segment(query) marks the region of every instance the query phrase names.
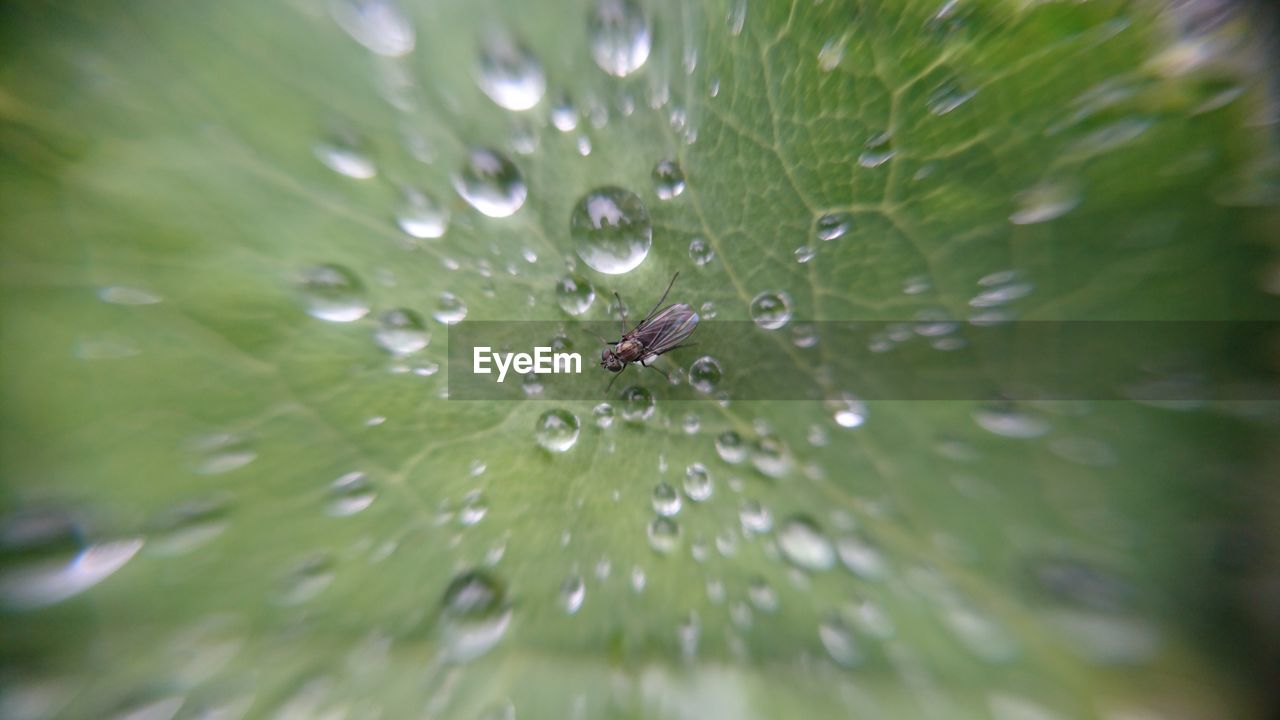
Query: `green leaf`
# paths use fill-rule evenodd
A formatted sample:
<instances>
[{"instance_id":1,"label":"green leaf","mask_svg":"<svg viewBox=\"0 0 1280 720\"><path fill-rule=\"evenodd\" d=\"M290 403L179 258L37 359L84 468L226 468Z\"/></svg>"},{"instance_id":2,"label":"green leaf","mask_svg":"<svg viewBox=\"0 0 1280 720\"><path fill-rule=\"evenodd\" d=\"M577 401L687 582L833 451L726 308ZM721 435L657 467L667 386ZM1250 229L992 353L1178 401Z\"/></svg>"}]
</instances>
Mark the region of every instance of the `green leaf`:
<instances>
[{"instance_id":1,"label":"green leaf","mask_svg":"<svg viewBox=\"0 0 1280 720\"><path fill-rule=\"evenodd\" d=\"M641 2L653 49L641 68L618 78L593 61L590 1L414 3L364 2L180 2L10 3L0 13L0 212L3 312L3 714L7 716L286 717L1245 717L1259 714L1260 693L1242 673L1262 643L1243 613L1262 535L1247 523L1272 408L1222 403L856 401L879 391L823 334L824 321L984 320L1238 320L1276 317L1256 274L1275 228L1274 150L1261 124L1270 77L1243 10L1109 1ZM721 400L683 401L653 373L629 376L656 397L647 419L610 394L611 417L590 401L450 401L445 319L607 322L612 291L645 308L677 270L676 299L720 320L749 321L758 295L786 295L790 317L746 337L822 387L828 402L755 401L733 375L754 357L710 347L669 356L680 366L708 353L722 364ZM636 193L652 218L652 248L634 271L606 276L578 259L568 218L586 193L610 185ZM490 148L519 168L528 197L509 218L482 215L454 189L473 149ZM500 108L482 88L485 47L538 63L547 91L529 111ZM424 317L429 345L397 357L375 340L383 313L400 307ZM537 442L545 412L571 413L581 429L562 453ZM556 288L566 274L595 293L589 309L570 317ZM889 353L945 352L909 332L876 341ZM418 239L401 229L408 187L417 193L416 234L444 236ZM400 348L421 345L413 314L397 317Z\"/></svg>"}]
</instances>

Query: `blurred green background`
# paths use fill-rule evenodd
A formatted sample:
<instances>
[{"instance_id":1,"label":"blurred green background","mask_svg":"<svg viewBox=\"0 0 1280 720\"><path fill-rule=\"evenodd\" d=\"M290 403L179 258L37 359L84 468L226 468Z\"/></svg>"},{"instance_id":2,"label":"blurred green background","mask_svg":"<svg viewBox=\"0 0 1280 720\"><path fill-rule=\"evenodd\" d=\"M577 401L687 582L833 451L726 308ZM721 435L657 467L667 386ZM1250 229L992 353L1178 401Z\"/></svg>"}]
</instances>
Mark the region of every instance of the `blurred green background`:
<instances>
[{"instance_id":1,"label":"blurred green background","mask_svg":"<svg viewBox=\"0 0 1280 720\"><path fill-rule=\"evenodd\" d=\"M830 354L815 321L931 321L872 339L876 353L953 352L966 323L1011 320L1265 320L1277 317L1274 17L1241 3L995 0L783 1L376 0L17 2L0 5L0 509L0 716L7 718L770 718L887 717L1150 720L1270 717L1276 665L1276 405L1197 400L1196 372L1236 350L1214 347L1187 364L1152 366L1187 388L1185 402L871 402L876 389ZM656 373L633 373L595 402L510 402L449 401L446 325L461 319L578 322L609 320L612 291L645 308L678 270L673 300L693 304L705 319L740 320L825 389L827 402L752 402L732 370L753 360L703 347L670 357L676 381L705 384L706 400L677 402ZM635 194L622 230L571 231L574 207L608 186ZM704 354L720 369L685 369ZM1274 346L1247 349L1272 363Z\"/></svg>"}]
</instances>

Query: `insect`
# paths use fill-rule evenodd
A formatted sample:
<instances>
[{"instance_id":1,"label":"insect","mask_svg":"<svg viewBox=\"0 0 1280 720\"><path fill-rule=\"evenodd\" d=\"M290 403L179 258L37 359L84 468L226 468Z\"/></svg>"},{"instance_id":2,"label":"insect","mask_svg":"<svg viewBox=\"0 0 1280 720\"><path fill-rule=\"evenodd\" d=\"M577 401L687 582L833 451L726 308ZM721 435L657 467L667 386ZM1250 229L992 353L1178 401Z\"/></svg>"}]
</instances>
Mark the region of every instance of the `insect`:
<instances>
[{"instance_id":1,"label":"insect","mask_svg":"<svg viewBox=\"0 0 1280 720\"><path fill-rule=\"evenodd\" d=\"M690 305L682 303L670 305L659 310L679 275L678 271L673 277L666 290L650 312L629 331L625 310L622 308L622 335L619 341L608 342L601 354L601 366L615 375L609 384L609 389L629 364L638 363L643 367L653 367L648 363L656 357L688 345L684 342L694 332L700 318ZM623 307L620 296L615 292L619 307Z\"/></svg>"}]
</instances>

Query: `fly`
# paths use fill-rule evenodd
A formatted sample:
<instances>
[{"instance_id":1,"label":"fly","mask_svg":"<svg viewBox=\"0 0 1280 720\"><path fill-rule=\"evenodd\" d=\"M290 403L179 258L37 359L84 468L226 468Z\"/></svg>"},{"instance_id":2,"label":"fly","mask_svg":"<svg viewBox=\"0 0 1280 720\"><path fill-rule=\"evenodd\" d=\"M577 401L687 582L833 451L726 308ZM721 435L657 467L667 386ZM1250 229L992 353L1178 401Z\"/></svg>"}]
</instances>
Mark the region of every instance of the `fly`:
<instances>
[{"instance_id":1,"label":"fly","mask_svg":"<svg viewBox=\"0 0 1280 720\"><path fill-rule=\"evenodd\" d=\"M648 364L652 359L686 345L686 341L694 331L699 321L698 315L688 304L680 303L658 309L666 299L678 276L678 271L673 277L666 290L650 312L631 329L627 329L628 324L620 296L615 292L621 311L622 335L620 341L608 342L601 354L601 366L613 373L620 374L629 364L638 363L643 367L653 367ZM615 375L609 384L610 388L619 375Z\"/></svg>"}]
</instances>

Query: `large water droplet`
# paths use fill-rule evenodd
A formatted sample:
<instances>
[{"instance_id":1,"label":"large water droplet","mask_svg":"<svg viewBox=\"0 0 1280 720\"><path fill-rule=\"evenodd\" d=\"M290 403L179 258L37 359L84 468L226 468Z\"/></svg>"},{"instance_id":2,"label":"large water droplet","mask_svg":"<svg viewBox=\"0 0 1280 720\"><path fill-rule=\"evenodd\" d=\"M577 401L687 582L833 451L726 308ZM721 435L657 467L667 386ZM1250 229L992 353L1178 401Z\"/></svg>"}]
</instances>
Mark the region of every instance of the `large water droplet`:
<instances>
[{"instance_id":1,"label":"large water droplet","mask_svg":"<svg viewBox=\"0 0 1280 720\"><path fill-rule=\"evenodd\" d=\"M710 498L713 492L713 485L708 471L705 466L700 463L693 463L687 467L684 482L685 493L691 501L702 502Z\"/></svg>"},{"instance_id":2,"label":"large water droplet","mask_svg":"<svg viewBox=\"0 0 1280 720\"><path fill-rule=\"evenodd\" d=\"M639 266L646 258L652 243L652 228L648 212L637 195L627 190L616 187L602 187L590 192L577 203L570 217L570 233L577 255L592 268L604 274L623 274Z\"/></svg>"},{"instance_id":3,"label":"large water droplet","mask_svg":"<svg viewBox=\"0 0 1280 720\"><path fill-rule=\"evenodd\" d=\"M722 376L722 372L719 362L709 356L703 356L694 361L689 368L688 377L690 385L700 393L709 394L715 390Z\"/></svg>"},{"instance_id":4,"label":"large water droplet","mask_svg":"<svg viewBox=\"0 0 1280 720\"><path fill-rule=\"evenodd\" d=\"M652 504L654 511L663 516L674 516L681 510L682 502L679 493L669 484L664 481L655 486L652 495Z\"/></svg>"},{"instance_id":5,"label":"large water droplet","mask_svg":"<svg viewBox=\"0 0 1280 720\"><path fill-rule=\"evenodd\" d=\"M390 353L397 355L406 355L414 353L424 348L429 344L430 334L425 321L419 314L412 310L404 308L399 308L386 311L379 317L379 326L375 334L375 341Z\"/></svg>"},{"instance_id":6,"label":"large water droplet","mask_svg":"<svg viewBox=\"0 0 1280 720\"><path fill-rule=\"evenodd\" d=\"M556 288L556 295L559 306L569 315L578 316L586 312L592 305L596 296L594 289L588 281L579 277L566 275L558 281Z\"/></svg>"},{"instance_id":7,"label":"large water droplet","mask_svg":"<svg viewBox=\"0 0 1280 720\"><path fill-rule=\"evenodd\" d=\"M520 209L524 203L528 192L522 173L516 165L504 155L492 149L476 148L469 152L466 162L453 179L454 188L463 199L480 213L493 218L508 217Z\"/></svg>"},{"instance_id":8,"label":"large water droplet","mask_svg":"<svg viewBox=\"0 0 1280 720\"><path fill-rule=\"evenodd\" d=\"M760 293L754 297L750 305L750 314L754 322L760 327L766 330L773 330L783 327L792 317L791 298L786 292L765 292Z\"/></svg>"},{"instance_id":9,"label":"large water droplet","mask_svg":"<svg viewBox=\"0 0 1280 720\"><path fill-rule=\"evenodd\" d=\"M401 230L412 237L422 239L433 239L442 237L447 230L449 217L448 211L437 203L434 199L416 190L405 189L405 203L396 215L396 223Z\"/></svg>"},{"instance_id":10,"label":"large water droplet","mask_svg":"<svg viewBox=\"0 0 1280 720\"><path fill-rule=\"evenodd\" d=\"M638 386L630 386L621 393L622 402L621 411L622 417L629 422L642 422L649 419L655 411L655 401L652 395L646 388Z\"/></svg>"},{"instance_id":11,"label":"large water droplet","mask_svg":"<svg viewBox=\"0 0 1280 720\"><path fill-rule=\"evenodd\" d=\"M82 528L70 517L55 511L23 512L5 519L0 526L0 596L0 605L17 610L28 610L43 607L64 601L98 584L125 565L143 546L143 539L132 539L85 545Z\"/></svg>"},{"instance_id":12,"label":"large water droplet","mask_svg":"<svg viewBox=\"0 0 1280 720\"><path fill-rule=\"evenodd\" d=\"M308 314L319 319L334 322L352 322L365 316L371 309L366 297L364 285L352 271L339 265L326 264L311 267L302 272L299 283Z\"/></svg>"},{"instance_id":13,"label":"large water droplet","mask_svg":"<svg viewBox=\"0 0 1280 720\"><path fill-rule=\"evenodd\" d=\"M549 451L560 453L566 452L573 447L578 437L580 429L580 424L576 415L564 409L554 409L546 411L539 417L535 426L535 438L538 444Z\"/></svg>"},{"instance_id":14,"label":"large water droplet","mask_svg":"<svg viewBox=\"0 0 1280 720\"><path fill-rule=\"evenodd\" d=\"M653 550L661 554L669 554L677 548L680 542L681 532L679 525L673 520L667 517L658 517L653 520L648 527L647 532L649 543Z\"/></svg>"},{"instance_id":15,"label":"large water droplet","mask_svg":"<svg viewBox=\"0 0 1280 720\"><path fill-rule=\"evenodd\" d=\"M330 497L327 508L329 514L335 516L347 516L356 514L368 508L374 501L376 497L376 489L365 473L359 471L355 471L343 475L331 483L329 491Z\"/></svg>"},{"instance_id":16,"label":"large water droplet","mask_svg":"<svg viewBox=\"0 0 1280 720\"><path fill-rule=\"evenodd\" d=\"M562 584L560 590L560 604L567 614L575 614L581 607L585 599L586 587L583 578L579 575L575 574L565 580Z\"/></svg>"},{"instance_id":17,"label":"large water droplet","mask_svg":"<svg viewBox=\"0 0 1280 720\"><path fill-rule=\"evenodd\" d=\"M629 75L644 65L649 56L651 48L651 33L649 25L640 7L630 0L597 0L589 20L589 44L592 56L599 67L611 75L622 77Z\"/></svg>"},{"instance_id":18,"label":"large water droplet","mask_svg":"<svg viewBox=\"0 0 1280 720\"><path fill-rule=\"evenodd\" d=\"M514 111L528 110L536 105L542 98L546 89L546 80L542 67L532 53L509 36L502 33L495 33L487 40L478 63L477 81L482 91L501 107Z\"/></svg>"},{"instance_id":19,"label":"large water droplet","mask_svg":"<svg viewBox=\"0 0 1280 720\"><path fill-rule=\"evenodd\" d=\"M675 160L662 160L655 165L652 171L652 177L656 196L662 200L668 200L679 196L685 191L685 179L682 169Z\"/></svg>"},{"instance_id":20,"label":"large water droplet","mask_svg":"<svg viewBox=\"0 0 1280 720\"><path fill-rule=\"evenodd\" d=\"M442 600L441 632L443 637L442 656L448 661L458 663L466 662L486 653L500 641L509 624L512 612L505 599L505 591L496 580L484 572L472 570L456 576L445 590Z\"/></svg>"},{"instance_id":21,"label":"large water droplet","mask_svg":"<svg viewBox=\"0 0 1280 720\"><path fill-rule=\"evenodd\" d=\"M813 571L821 571L830 569L836 561L836 552L831 542L812 519L805 516L794 516L786 521L780 528L777 536L780 549L788 560L799 567Z\"/></svg>"},{"instance_id":22,"label":"large water droplet","mask_svg":"<svg viewBox=\"0 0 1280 720\"><path fill-rule=\"evenodd\" d=\"M415 43L414 28L399 6L391 0L333 0L330 4L330 12L336 23L354 39L369 50L379 55L395 57L406 55L414 49Z\"/></svg>"}]
</instances>

